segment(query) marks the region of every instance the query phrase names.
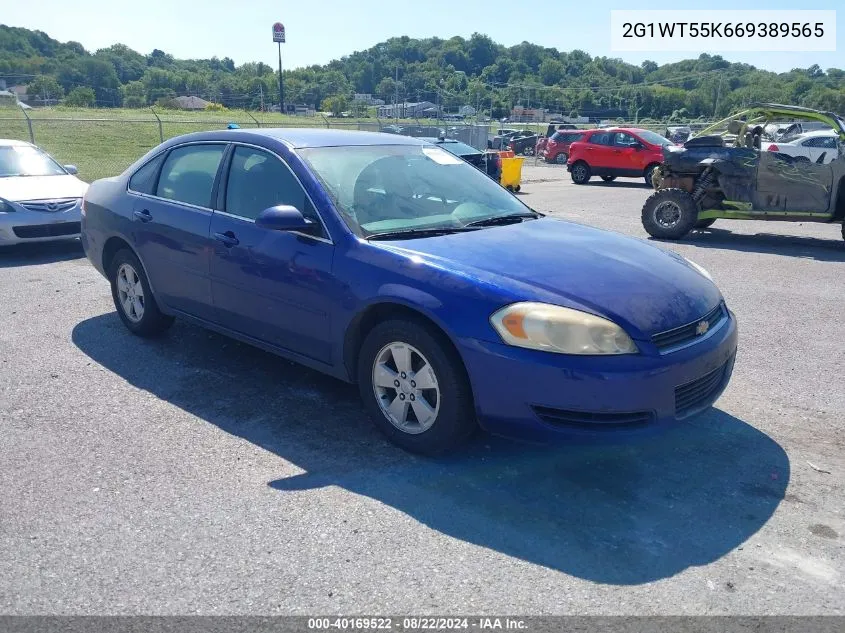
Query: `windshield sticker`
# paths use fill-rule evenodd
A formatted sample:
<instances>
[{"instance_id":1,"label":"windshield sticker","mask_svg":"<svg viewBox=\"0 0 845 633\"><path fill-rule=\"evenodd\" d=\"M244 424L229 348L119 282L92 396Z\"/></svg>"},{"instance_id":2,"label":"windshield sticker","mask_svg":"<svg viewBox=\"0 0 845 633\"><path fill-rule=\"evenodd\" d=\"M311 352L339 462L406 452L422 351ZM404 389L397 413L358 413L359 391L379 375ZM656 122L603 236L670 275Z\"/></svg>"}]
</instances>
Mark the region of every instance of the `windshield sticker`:
<instances>
[{"instance_id":1,"label":"windshield sticker","mask_svg":"<svg viewBox=\"0 0 845 633\"><path fill-rule=\"evenodd\" d=\"M438 147L423 147L422 150L427 157L439 164L446 165L450 165L461 164L463 161L459 158L448 152Z\"/></svg>"}]
</instances>

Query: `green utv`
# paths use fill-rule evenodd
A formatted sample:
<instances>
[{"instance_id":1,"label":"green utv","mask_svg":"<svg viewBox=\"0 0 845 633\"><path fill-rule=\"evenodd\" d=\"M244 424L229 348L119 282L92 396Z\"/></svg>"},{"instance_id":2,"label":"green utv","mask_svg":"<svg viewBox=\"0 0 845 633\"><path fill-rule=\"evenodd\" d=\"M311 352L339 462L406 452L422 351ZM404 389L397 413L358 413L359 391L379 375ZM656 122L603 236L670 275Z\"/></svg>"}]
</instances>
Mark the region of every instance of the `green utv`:
<instances>
[{"instance_id":1,"label":"green utv","mask_svg":"<svg viewBox=\"0 0 845 633\"><path fill-rule=\"evenodd\" d=\"M655 238L675 240L683 237L693 229L710 227L717 219L765 220L841 223L845 220L845 121L834 113L777 104L758 104L706 128L680 146L664 146L664 163L653 172L652 183L655 191L646 201L642 210L642 223L646 231ZM837 146L827 151L837 153L832 162L823 152L814 163L807 158L760 149L779 139L771 136L778 127L772 122L812 121L828 126L838 134ZM845 239L845 223L841 232Z\"/></svg>"}]
</instances>

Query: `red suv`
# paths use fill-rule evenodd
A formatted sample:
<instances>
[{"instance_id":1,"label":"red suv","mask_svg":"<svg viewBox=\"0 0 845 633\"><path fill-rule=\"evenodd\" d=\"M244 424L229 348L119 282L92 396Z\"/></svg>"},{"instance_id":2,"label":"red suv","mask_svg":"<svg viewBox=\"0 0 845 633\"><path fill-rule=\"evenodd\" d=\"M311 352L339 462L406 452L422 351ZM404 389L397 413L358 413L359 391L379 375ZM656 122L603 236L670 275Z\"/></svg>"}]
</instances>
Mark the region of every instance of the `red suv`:
<instances>
[{"instance_id":1,"label":"red suv","mask_svg":"<svg viewBox=\"0 0 845 633\"><path fill-rule=\"evenodd\" d=\"M568 157L570 144L574 142L579 141L583 138L586 132L582 130L559 130L550 137L544 149L543 156L546 162L551 163L566 164Z\"/></svg>"},{"instance_id":2,"label":"red suv","mask_svg":"<svg viewBox=\"0 0 845 633\"><path fill-rule=\"evenodd\" d=\"M606 182L612 181L617 177L644 177L646 184L651 186L652 171L663 162L663 146L674 145L671 141L652 131L636 128L607 128L588 131L580 141L571 144L567 164L573 182L577 184L586 184L594 174L599 176Z\"/></svg>"}]
</instances>

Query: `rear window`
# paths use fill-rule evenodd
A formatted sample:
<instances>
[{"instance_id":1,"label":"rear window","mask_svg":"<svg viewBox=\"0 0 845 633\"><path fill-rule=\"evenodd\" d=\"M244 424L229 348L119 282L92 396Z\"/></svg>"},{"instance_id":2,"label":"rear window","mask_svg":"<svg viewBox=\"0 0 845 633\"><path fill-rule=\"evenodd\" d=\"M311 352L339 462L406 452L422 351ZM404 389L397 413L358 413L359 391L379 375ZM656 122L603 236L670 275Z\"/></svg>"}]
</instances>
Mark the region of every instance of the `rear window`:
<instances>
[{"instance_id":1,"label":"rear window","mask_svg":"<svg viewBox=\"0 0 845 633\"><path fill-rule=\"evenodd\" d=\"M561 132L557 132L551 137L555 142L566 143L570 143L578 141L583 137L583 133Z\"/></svg>"}]
</instances>

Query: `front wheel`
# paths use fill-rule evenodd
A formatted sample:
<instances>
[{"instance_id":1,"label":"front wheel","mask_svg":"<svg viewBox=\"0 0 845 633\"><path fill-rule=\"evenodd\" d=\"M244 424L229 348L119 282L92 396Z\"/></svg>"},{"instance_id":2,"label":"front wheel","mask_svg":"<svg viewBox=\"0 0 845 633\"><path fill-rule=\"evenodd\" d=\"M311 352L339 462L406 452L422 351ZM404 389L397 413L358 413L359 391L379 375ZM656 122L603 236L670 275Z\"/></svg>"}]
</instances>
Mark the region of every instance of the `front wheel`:
<instances>
[{"instance_id":1,"label":"front wheel","mask_svg":"<svg viewBox=\"0 0 845 633\"><path fill-rule=\"evenodd\" d=\"M124 249L117 252L111 262L109 276L114 304L121 319L126 327L134 334L145 337L157 336L167 330L173 323L173 317L163 314L160 310L151 291L146 275L138 258L130 250Z\"/></svg>"},{"instance_id":2,"label":"front wheel","mask_svg":"<svg viewBox=\"0 0 845 633\"><path fill-rule=\"evenodd\" d=\"M654 189L653 177L656 169L657 169L658 165L651 165L646 168L644 175L645 184Z\"/></svg>"},{"instance_id":3,"label":"front wheel","mask_svg":"<svg viewBox=\"0 0 845 633\"><path fill-rule=\"evenodd\" d=\"M413 320L385 321L375 327L364 340L359 356L358 379L361 397L377 427L395 444L410 452L428 455L436 455L455 449L466 441L477 428L471 391L461 359L440 334Z\"/></svg>"},{"instance_id":4,"label":"front wheel","mask_svg":"<svg viewBox=\"0 0 845 633\"><path fill-rule=\"evenodd\" d=\"M591 174L590 168L584 161L580 161L571 167L571 178L574 183L580 185L585 184L590 180Z\"/></svg>"},{"instance_id":5,"label":"front wheel","mask_svg":"<svg viewBox=\"0 0 845 633\"><path fill-rule=\"evenodd\" d=\"M675 188L658 190L647 199L642 209L642 223L645 230L654 238L676 240L685 236L696 225L698 212L697 204L689 193L683 190Z\"/></svg>"}]
</instances>

